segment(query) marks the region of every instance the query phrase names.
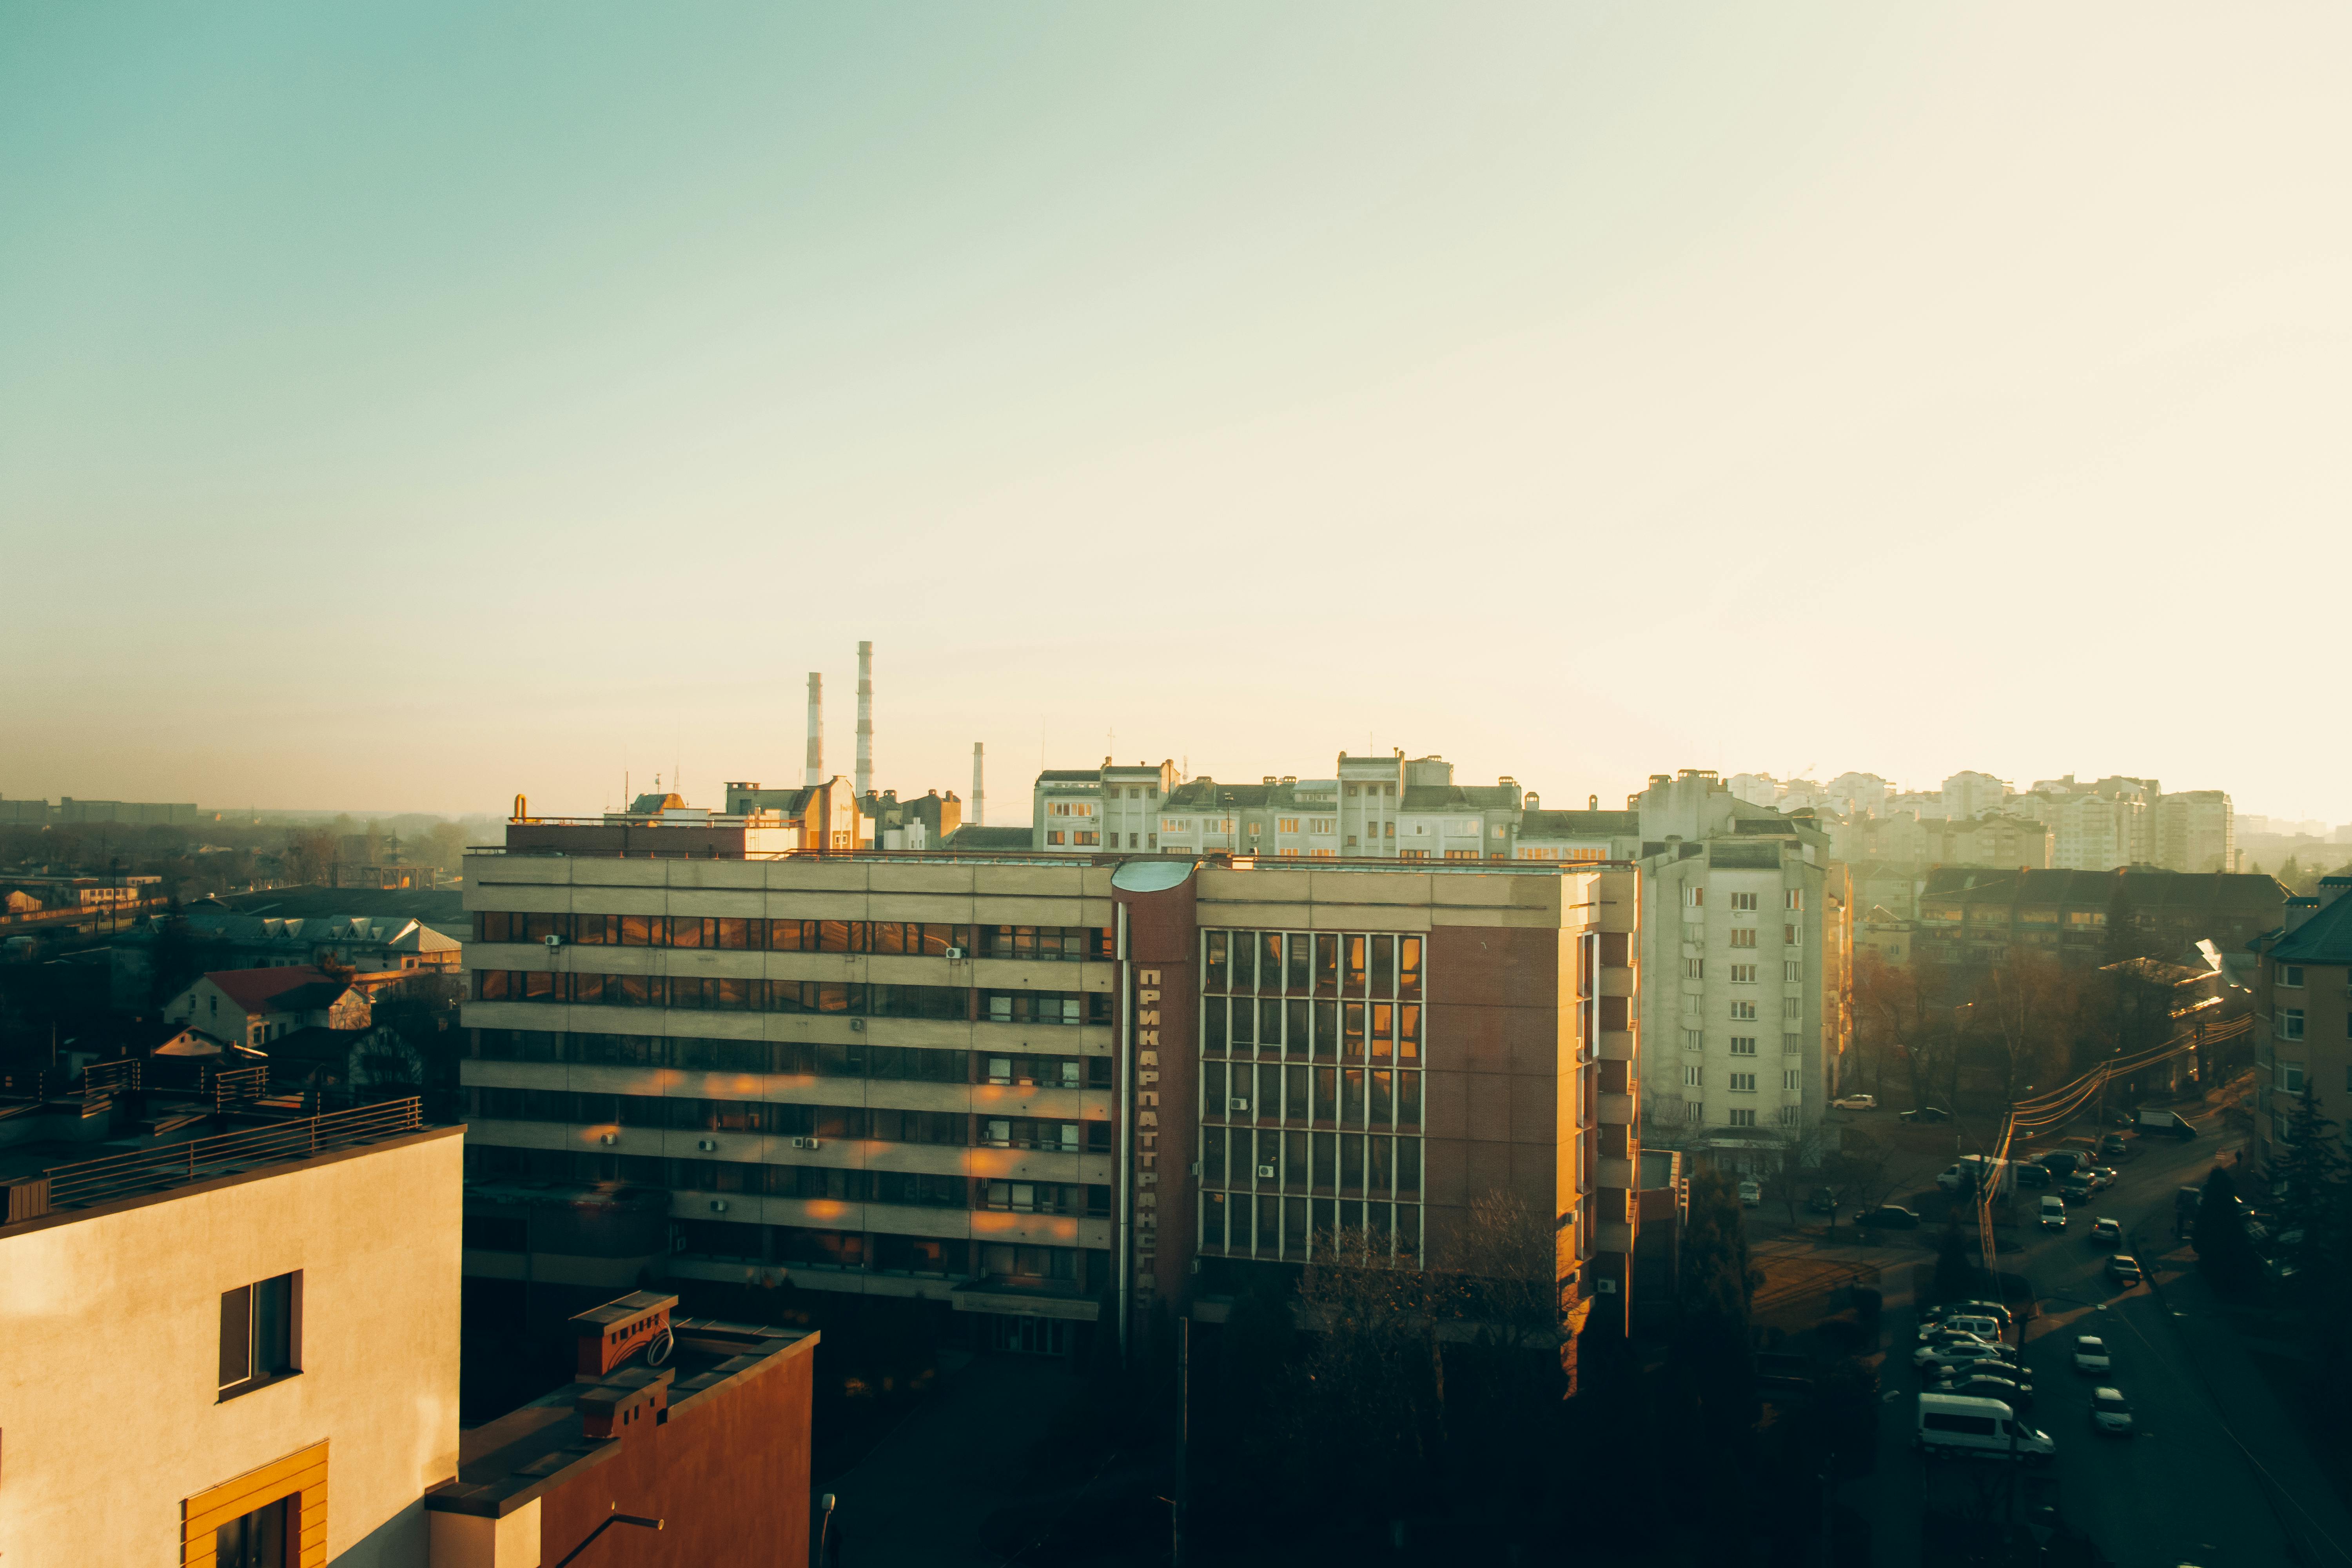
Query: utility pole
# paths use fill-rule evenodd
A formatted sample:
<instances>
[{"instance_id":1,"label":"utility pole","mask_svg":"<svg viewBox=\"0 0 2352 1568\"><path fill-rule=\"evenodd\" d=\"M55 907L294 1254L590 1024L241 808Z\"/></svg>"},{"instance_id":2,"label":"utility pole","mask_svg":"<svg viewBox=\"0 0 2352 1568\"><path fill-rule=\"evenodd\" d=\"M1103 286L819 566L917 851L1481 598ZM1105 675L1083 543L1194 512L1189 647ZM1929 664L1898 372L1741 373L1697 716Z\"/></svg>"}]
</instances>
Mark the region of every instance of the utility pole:
<instances>
[{"instance_id":1,"label":"utility pole","mask_svg":"<svg viewBox=\"0 0 2352 1568\"><path fill-rule=\"evenodd\" d=\"M1179 1321L1179 1373L1180 1442L1177 1482L1172 1508L1171 1568L1184 1568L1184 1528L1189 1501L1189 1349L1191 1319L1188 1313Z\"/></svg>"}]
</instances>

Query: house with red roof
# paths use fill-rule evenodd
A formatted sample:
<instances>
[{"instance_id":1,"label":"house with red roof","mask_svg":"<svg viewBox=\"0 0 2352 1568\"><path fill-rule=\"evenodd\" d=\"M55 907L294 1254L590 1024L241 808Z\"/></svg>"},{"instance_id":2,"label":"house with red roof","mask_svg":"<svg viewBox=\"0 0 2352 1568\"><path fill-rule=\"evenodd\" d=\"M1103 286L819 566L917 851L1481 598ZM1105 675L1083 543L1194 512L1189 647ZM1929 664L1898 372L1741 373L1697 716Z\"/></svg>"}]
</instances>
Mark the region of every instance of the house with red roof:
<instances>
[{"instance_id":1,"label":"house with red roof","mask_svg":"<svg viewBox=\"0 0 2352 1568\"><path fill-rule=\"evenodd\" d=\"M166 1004L163 1012L166 1023L186 1026L219 1039L257 1048L302 1029L364 1030L372 1024L372 1006L367 994L347 978L310 964L209 972Z\"/></svg>"}]
</instances>

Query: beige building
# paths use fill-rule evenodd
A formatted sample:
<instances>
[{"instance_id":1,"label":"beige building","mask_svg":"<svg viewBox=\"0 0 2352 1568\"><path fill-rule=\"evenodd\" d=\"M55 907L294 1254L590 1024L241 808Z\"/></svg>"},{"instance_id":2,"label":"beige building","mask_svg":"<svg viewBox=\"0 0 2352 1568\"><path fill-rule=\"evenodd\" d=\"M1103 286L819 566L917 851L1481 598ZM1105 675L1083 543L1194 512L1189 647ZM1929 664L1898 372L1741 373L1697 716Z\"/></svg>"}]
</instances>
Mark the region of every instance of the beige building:
<instances>
[{"instance_id":1,"label":"beige building","mask_svg":"<svg viewBox=\"0 0 2352 1568\"><path fill-rule=\"evenodd\" d=\"M0 1396L0 1563L139 1568L244 1568L244 1564L425 1568L425 1492L457 1473L461 1129L419 1127L412 1100L304 1121L249 1125L226 1136L88 1151L93 1157L59 1164L54 1153L0 1149L6 1208L0 1227L0 1289L8 1372Z\"/></svg>"},{"instance_id":2,"label":"beige building","mask_svg":"<svg viewBox=\"0 0 2352 1568\"><path fill-rule=\"evenodd\" d=\"M2352 1117L2352 875L2324 878L2317 897L2288 900L2284 926L2252 943L2260 958L2255 984L2256 1149L2257 1162L2267 1169L2290 1152L2300 1101L2308 1085L2322 1117L2333 1123L2336 1138Z\"/></svg>"}]
</instances>

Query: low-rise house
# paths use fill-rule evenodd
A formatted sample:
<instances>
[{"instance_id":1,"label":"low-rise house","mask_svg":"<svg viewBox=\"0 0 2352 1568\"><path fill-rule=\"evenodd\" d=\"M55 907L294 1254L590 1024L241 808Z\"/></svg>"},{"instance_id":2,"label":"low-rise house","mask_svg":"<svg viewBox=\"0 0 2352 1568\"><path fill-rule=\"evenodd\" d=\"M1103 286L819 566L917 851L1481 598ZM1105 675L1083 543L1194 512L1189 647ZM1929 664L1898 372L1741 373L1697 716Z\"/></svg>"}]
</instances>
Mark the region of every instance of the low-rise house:
<instances>
[{"instance_id":1,"label":"low-rise house","mask_svg":"<svg viewBox=\"0 0 2352 1568\"><path fill-rule=\"evenodd\" d=\"M365 1030L372 1021L372 1005L367 994L348 976L309 965L210 972L166 1003L163 1013L167 1023L192 1026L215 1037L258 1048L301 1029L319 1027L340 1031Z\"/></svg>"}]
</instances>

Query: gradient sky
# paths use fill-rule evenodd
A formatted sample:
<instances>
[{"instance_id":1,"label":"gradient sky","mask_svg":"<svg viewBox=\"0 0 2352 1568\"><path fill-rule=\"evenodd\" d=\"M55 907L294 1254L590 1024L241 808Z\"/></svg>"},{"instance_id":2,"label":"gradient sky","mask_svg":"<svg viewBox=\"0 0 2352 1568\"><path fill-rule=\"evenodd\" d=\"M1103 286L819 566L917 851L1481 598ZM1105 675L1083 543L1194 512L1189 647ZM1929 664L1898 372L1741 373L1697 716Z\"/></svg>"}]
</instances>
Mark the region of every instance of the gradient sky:
<instances>
[{"instance_id":1,"label":"gradient sky","mask_svg":"<svg viewBox=\"0 0 2352 1568\"><path fill-rule=\"evenodd\" d=\"M2015 779L2121 772L2232 792L2241 810L2352 822L2341 647L2352 304L2352 12L2340 5L12 5L0 12L0 585L12 653L0 691L0 793L349 808L594 810L680 764L698 800L723 778L798 781L805 671L828 673L830 763L850 771L855 640L877 642L879 781L965 791L972 741L990 746L1001 822L1021 816L1034 767L1172 756L1218 776L1325 773L1340 748L1435 752L1577 805L1674 767L1874 772L1915 784L1970 766Z\"/></svg>"}]
</instances>

